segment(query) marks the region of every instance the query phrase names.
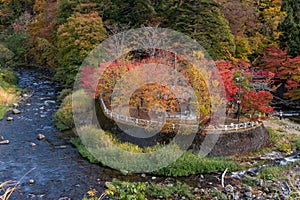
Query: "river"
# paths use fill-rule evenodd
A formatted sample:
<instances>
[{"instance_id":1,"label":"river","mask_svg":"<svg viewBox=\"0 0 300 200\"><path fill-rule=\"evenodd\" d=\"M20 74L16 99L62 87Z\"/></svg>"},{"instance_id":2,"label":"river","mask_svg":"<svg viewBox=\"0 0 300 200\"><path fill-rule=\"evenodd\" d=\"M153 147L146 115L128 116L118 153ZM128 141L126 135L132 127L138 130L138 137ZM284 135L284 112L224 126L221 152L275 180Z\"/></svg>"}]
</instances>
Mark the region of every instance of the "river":
<instances>
[{"instance_id":1,"label":"river","mask_svg":"<svg viewBox=\"0 0 300 200\"><path fill-rule=\"evenodd\" d=\"M73 199L80 199L91 187L96 188L100 193L103 190L105 181L111 180L111 175L107 176L103 175L114 173L114 170L108 170L97 165L92 164L80 157L76 149L70 143L69 137L62 134L54 127L52 116L59 107L59 103L56 99L59 91L59 85L50 80L51 74L46 71L37 71L33 69L23 69L16 72L19 79L19 86L28 90L26 94L30 97L17 108L22 112L16 115L9 112L4 119L0 123L0 135L11 142L7 145L0 145L0 182L11 180L21 180L19 187L12 195L12 199L67 199L67 197ZM46 139L42 140L36 139L38 134L44 134ZM9 116L14 117L13 121L6 121ZM30 184L30 180L34 180L34 184ZM24 176L28 171L32 171L25 176ZM36 146L31 145L35 142Z\"/></svg>"}]
</instances>

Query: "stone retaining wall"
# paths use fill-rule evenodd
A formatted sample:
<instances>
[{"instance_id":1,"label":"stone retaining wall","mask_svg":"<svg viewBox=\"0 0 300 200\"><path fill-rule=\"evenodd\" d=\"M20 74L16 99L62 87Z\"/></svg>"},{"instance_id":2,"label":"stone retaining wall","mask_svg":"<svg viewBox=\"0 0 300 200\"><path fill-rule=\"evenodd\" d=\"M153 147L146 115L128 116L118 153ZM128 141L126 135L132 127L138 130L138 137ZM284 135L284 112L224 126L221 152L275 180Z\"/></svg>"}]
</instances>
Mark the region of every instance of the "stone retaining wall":
<instances>
[{"instance_id":1,"label":"stone retaining wall","mask_svg":"<svg viewBox=\"0 0 300 200\"><path fill-rule=\"evenodd\" d=\"M241 154L257 150L267 145L269 141L269 135L263 124L260 125L252 128L246 129L242 129L235 131L230 131L218 133L209 133L211 137L219 137L211 152L207 156L228 156L237 154ZM123 132L118 129L116 123L112 120L106 117L98 101L96 105L97 115L94 119L98 121L103 129L108 130L117 136L121 141L126 142L130 142L138 145L142 147L147 146L151 146L157 143L167 143L173 138L175 134L174 132L166 133L160 133L152 137L147 139L143 138L135 138L130 136ZM198 152L205 137L204 133L197 133L195 138L190 148L195 152Z\"/></svg>"},{"instance_id":2,"label":"stone retaining wall","mask_svg":"<svg viewBox=\"0 0 300 200\"><path fill-rule=\"evenodd\" d=\"M208 156L227 156L246 153L257 150L266 146L269 142L269 135L263 124L262 125L249 129L218 133L209 133L214 137L220 136L217 142ZM197 134L193 143L192 149L197 152L200 148L205 136L201 135L202 134Z\"/></svg>"}]
</instances>

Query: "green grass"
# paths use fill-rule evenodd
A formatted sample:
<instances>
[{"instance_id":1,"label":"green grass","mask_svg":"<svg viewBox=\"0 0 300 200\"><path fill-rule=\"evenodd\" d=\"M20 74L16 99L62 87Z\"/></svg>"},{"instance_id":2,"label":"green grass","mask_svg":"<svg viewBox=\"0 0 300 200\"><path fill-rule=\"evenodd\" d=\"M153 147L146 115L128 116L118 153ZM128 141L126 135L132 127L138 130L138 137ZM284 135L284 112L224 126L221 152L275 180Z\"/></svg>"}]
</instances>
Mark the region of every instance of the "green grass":
<instances>
[{"instance_id":1,"label":"green grass","mask_svg":"<svg viewBox=\"0 0 300 200\"><path fill-rule=\"evenodd\" d=\"M278 128L277 131L282 133L287 132L282 128Z\"/></svg>"},{"instance_id":2,"label":"green grass","mask_svg":"<svg viewBox=\"0 0 300 200\"><path fill-rule=\"evenodd\" d=\"M296 150L300 150L300 139L297 139L294 144L295 144L296 148Z\"/></svg>"},{"instance_id":3,"label":"green grass","mask_svg":"<svg viewBox=\"0 0 300 200\"><path fill-rule=\"evenodd\" d=\"M168 166L161 169L153 173L155 173L160 175L171 176L187 176L193 174L203 173L222 172L227 168L229 172L230 171L236 171L244 169L237 163L232 161L231 161L227 158L220 157L216 158L209 158L207 157L201 158L197 155L189 151L187 151L177 160L173 163L172 163Z\"/></svg>"},{"instance_id":4,"label":"green grass","mask_svg":"<svg viewBox=\"0 0 300 200\"><path fill-rule=\"evenodd\" d=\"M111 182L106 182L106 188L105 192L109 197L110 199L115 200L126 200L130 199L135 200L158 199L178 199L178 197L183 197L183 196L187 199L194 199L194 194L190 191L190 187L187 184L179 182L172 184L167 184L167 185L159 183L152 183L130 182L122 181L115 179ZM86 200L89 198L84 198ZM91 200L92 198L88 199Z\"/></svg>"},{"instance_id":5,"label":"green grass","mask_svg":"<svg viewBox=\"0 0 300 200\"><path fill-rule=\"evenodd\" d=\"M227 167L229 171L235 171L243 169L238 163L231 161L227 158L201 158L196 154L195 154L190 151L184 152L176 145L171 146L164 150L164 146L158 145L146 148L141 148L136 145L128 143L122 143L115 139L111 134L98 129L96 129L90 126L86 126L79 130L81 133L81 138L76 138L72 139L72 143L77 147L81 155L89 160L93 163L101 163L104 165L120 170L148 172L154 174L168 176L185 176L193 174L202 173L223 172ZM153 167L153 162L158 163L159 166L167 166L160 169ZM181 155L179 159L177 155ZM147 153L156 152L152 154Z\"/></svg>"},{"instance_id":6,"label":"green grass","mask_svg":"<svg viewBox=\"0 0 300 200\"><path fill-rule=\"evenodd\" d=\"M287 126L288 124L288 123L281 120L277 120L276 123L280 125Z\"/></svg>"},{"instance_id":7,"label":"green grass","mask_svg":"<svg viewBox=\"0 0 300 200\"><path fill-rule=\"evenodd\" d=\"M152 183L149 184L147 191L149 197L150 195L151 199L157 198L164 199L168 199L172 198L179 196L183 196L187 198L188 199L193 199L194 196L190 190L188 185L184 183L178 182L174 184L171 184L167 185Z\"/></svg>"},{"instance_id":8,"label":"green grass","mask_svg":"<svg viewBox=\"0 0 300 200\"><path fill-rule=\"evenodd\" d=\"M13 72L12 70L4 68L0 68L0 120L2 119L9 108L15 101L16 103L18 92L19 94L19 90L16 85L17 83L17 78Z\"/></svg>"},{"instance_id":9,"label":"green grass","mask_svg":"<svg viewBox=\"0 0 300 200\"><path fill-rule=\"evenodd\" d=\"M266 180L276 180L282 178L284 173L287 171L291 170L292 167L298 164L299 164L299 162L295 162L295 163L289 165L279 166L270 166L262 168L259 174L259 178Z\"/></svg>"},{"instance_id":10,"label":"green grass","mask_svg":"<svg viewBox=\"0 0 300 200\"><path fill-rule=\"evenodd\" d=\"M2 120L4 116L7 111L8 108L5 106L0 106L0 120Z\"/></svg>"}]
</instances>

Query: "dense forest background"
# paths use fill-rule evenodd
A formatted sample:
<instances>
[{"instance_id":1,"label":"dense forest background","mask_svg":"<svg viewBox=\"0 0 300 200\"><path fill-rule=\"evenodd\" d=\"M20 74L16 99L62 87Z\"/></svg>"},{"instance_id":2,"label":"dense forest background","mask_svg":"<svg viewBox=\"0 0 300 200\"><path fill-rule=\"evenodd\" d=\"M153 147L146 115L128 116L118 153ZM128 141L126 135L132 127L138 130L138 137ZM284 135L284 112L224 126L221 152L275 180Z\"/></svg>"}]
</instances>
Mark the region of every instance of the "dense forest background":
<instances>
[{"instance_id":1,"label":"dense forest background","mask_svg":"<svg viewBox=\"0 0 300 200\"><path fill-rule=\"evenodd\" d=\"M34 65L54 68L56 72L55 78L60 81L63 88L71 88L75 76L83 60L91 50L107 37L123 30L145 26L155 26L174 29L183 33L197 40L208 52L214 60L225 60L234 64L276 72L281 71L281 78L286 80L288 92L285 97L295 100L300 98L299 84L300 80L300 18L300 0L193 0L189 1L177 0L47 0L0 0L0 66L15 66Z\"/></svg>"}]
</instances>

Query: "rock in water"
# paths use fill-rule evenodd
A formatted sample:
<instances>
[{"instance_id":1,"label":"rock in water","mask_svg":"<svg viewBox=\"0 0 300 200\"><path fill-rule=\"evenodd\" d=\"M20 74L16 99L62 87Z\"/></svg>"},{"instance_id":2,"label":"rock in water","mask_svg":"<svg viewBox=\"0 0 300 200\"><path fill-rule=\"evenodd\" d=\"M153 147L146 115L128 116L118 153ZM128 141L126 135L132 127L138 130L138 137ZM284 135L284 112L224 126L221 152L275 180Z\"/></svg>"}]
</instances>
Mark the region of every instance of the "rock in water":
<instances>
[{"instance_id":1,"label":"rock in water","mask_svg":"<svg viewBox=\"0 0 300 200\"><path fill-rule=\"evenodd\" d=\"M17 109L14 109L12 110L13 114L20 114L21 112L21 111Z\"/></svg>"},{"instance_id":2,"label":"rock in water","mask_svg":"<svg viewBox=\"0 0 300 200\"><path fill-rule=\"evenodd\" d=\"M35 147L36 145L36 144L32 142L31 141L30 146Z\"/></svg>"},{"instance_id":3,"label":"rock in water","mask_svg":"<svg viewBox=\"0 0 300 200\"><path fill-rule=\"evenodd\" d=\"M5 145L10 143L9 140L2 140L4 141L0 141L0 145Z\"/></svg>"},{"instance_id":4,"label":"rock in water","mask_svg":"<svg viewBox=\"0 0 300 200\"><path fill-rule=\"evenodd\" d=\"M38 140L41 140L45 139L45 136L42 134L38 134L37 137Z\"/></svg>"},{"instance_id":5,"label":"rock in water","mask_svg":"<svg viewBox=\"0 0 300 200\"><path fill-rule=\"evenodd\" d=\"M7 121L13 121L13 117L7 117Z\"/></svg>"}]
</instances>

